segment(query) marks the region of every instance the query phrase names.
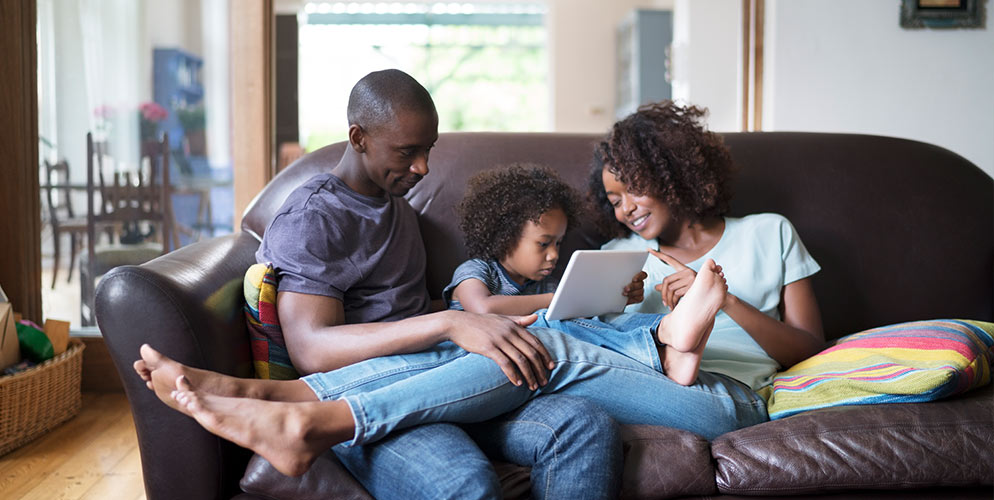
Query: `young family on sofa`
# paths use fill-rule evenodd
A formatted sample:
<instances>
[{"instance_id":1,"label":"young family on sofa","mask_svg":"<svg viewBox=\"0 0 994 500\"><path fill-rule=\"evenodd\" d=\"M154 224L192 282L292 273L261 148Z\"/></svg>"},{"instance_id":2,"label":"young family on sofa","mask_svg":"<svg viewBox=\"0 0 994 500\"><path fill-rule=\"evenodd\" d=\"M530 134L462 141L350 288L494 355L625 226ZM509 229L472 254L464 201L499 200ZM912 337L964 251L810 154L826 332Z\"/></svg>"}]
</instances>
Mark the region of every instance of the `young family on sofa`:
<instances>
[{"instance_id":1,"label":"young family on sofa","mask_svg":"<svg viewBox=\"0 0 994 500\"><path fill-rule=\"evenodd\" d=\"M436 109L424 88L403 72L390 70L369 74L355 86L349 100L349 142L338 147L339 160L294 186L268 218L253 266L245 276L246 315L257 379L230 376L225 369L171 355L169 344L147 337L133 366L159 399L215 435L257 453L283 474L307 476L329 449L373 497L492 498L508 494L489 459L530 467L530 495L539 498L710 494L708 486L727 492L755 492L722 475L721 439L809 410L881 403L933 401L989 383L993 325L982 321L940 320L897 323L826 342L814 275L822 268L787 218L771 213L729 217L737 163L722 137L705 129L703 109L666 102L647 105L617 124L593 147L592 159L563 176L540 160L474 166L459 204L446 199L447 219L457 217L469 260L454 268L452 255L434 255L436 221L427 216L432 198L421 202L416 188L430 179L428 157L439 138ZM619 291L630 303L623 314L559 321L544 317L555 287L555 265L575 246L567 235L582 232L610 237L600 248L648 250L645 268ZM700 490L644 492L630 473L636 424L667 427L687 442L659 450L678 458L681 446L709 447L717 467ZM990 471L931 485L990 485ZM457 172L474 157L469 150L441 176ZM588 207L573 186L577 177L586 177ZM990 308L982 305L966 317L991 321ZM449 285L431 291L446 267ZM802 484L775 493L819 491ZM128 386L133 406L140 397ZM458 179L435 180L435 188ZM990 272L983 293L991 295ZM857 489L874 483L850 481Z\"/></svg>"}]
</instances>

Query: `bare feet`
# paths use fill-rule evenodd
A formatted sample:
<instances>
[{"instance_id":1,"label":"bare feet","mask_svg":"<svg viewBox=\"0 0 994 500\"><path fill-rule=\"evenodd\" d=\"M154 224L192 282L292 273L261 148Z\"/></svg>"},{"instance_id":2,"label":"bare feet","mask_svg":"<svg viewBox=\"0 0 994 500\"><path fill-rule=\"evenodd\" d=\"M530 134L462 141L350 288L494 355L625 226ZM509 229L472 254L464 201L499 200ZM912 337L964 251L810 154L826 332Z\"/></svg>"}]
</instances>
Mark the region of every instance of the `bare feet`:
<instances>
[{"instance_id":1,"label":"bare feet","mask_svg":"<svg viewBox=\"0 0 994 500\"><path fill-rule=\"evenodd\" d=\"M174 402L174 408L192 417L209 432L256 452L267 460L281 473L291 476L298 476L306 472L317 457L334 445L350 439L354 436L354 421L349 406L344 401L308 402L279 402L248 398L219 396L195 389L182 374L175 381L176 390L172 391L170 397Z\"/></svg>"},{"instance_id":2,"label":"bare feet","mask_svg":"<svg viewBox=\"0 0 994 500\"><path fill-rule=\"evenodd\" d=\"M140 349L141 358L134 363L134 369L138 374L163 402L172 407L176 408L171 392L176 389L175 382L179 376L183 376L202 393L208 393L219 396L232 397L243 397L284 401L316 401L318 397L301 381L279 381L238 378L207 370L199 369L184 365L164 355L147 344L143 344Z\"/></svg>"},{"instance_id":3,"label":"bare feet","mask_svg":"<svg viewBox=\"0 0 994 500\"><path fill-rule=\"evenodd\" d=\"M171 392L176 389L175 382L179 376L185 377L204 391L223 396L245 396L245 390L235 377L231 377L214 372L193 368L182 364L162 354L147 344L143 344L140 349L141 358L134 363L134 369L138 374L163 402L176 409L175 403L171 396Z\"/></svg>"},{"instance_id":4,"label":"bare feet","mask_svg":"<svg viewBox=\"0 0 994 500\"><path fill-rule=\"evenodd\" d=\"M715 318L726 298L727 286L723 274L713 260L708 259L698 272L691 286L672 312L662 318L657 328L657 336L660 343L665 345L665 349L660 353L663 360L664 372L673 380L683 385L690 385L695 382L702 354L709 335L713 327Z\"/></svg>"}]
</instances>

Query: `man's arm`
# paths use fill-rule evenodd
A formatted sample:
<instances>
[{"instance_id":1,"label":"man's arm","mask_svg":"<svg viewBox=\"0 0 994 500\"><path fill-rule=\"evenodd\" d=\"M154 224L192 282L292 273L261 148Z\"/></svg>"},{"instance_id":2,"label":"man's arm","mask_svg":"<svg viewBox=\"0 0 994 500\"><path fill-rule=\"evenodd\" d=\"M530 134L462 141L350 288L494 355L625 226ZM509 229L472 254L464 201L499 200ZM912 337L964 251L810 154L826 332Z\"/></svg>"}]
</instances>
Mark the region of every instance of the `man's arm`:
<instances>
[{"instance_id":1,"label":"man's arm","mask_svg":"<svg viewBox=\"0 0 994 500\"><path fill-rule=\"evenodd\" d=\"M546 348L524 328L535 320L534 316L514 318L494 315L483 315L454 311L446 311L414 317L394 322L346 324L342 301L329 297L291 292L279 292L277 298L278 314L289 354L296 369L303 374L332 370L371 358L394 354L419 352L448 339L470 352L481 354L495 361L515 385L526 383L532 390L547 382L547 371L554 366Z\"/></svg>"}]
</instances>

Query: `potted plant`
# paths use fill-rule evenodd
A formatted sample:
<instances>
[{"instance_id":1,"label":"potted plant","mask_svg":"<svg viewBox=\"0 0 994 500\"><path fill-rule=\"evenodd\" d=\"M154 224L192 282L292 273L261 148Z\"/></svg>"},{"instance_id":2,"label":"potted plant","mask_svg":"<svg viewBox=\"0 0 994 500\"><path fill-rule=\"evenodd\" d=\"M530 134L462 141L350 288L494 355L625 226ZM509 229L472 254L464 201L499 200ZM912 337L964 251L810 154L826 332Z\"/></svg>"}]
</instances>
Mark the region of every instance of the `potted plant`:
<instances>
[{"instance_id":1,"label":"potted plant","mask_svg":"<svg viewBox=\"0 0 994 500\"><path fill-rule=\"evenodd\" d=\"M140 137L142 141L153 140L157 140L158 136L158 127L159 123L168 117L168 111L158 103L150 101L146 101L139 105Z\"/></svg>"},{"instance_id":2,"label":"potted plant","mask_svg":"<svg viewBox=\"0 0 994 500\"><path fill-rule=\"evenodd\" d=\"M206 155L206 141L205 130L206 124L205 113L205 109L203 105L197 105L176 110L178 120L182 126L184 131L184 153L189 156L202 156Z\"/></svg>"}]
</instances>

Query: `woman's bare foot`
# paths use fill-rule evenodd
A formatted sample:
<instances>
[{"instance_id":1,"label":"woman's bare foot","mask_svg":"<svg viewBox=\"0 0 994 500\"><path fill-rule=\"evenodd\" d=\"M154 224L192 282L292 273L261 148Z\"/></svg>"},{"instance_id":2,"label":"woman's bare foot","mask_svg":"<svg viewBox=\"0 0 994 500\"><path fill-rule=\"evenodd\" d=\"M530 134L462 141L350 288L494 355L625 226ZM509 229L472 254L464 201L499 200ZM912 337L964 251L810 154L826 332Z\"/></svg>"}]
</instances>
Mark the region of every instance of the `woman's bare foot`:
<instances>
[{"instance_id":1,"label":"woman's bare foot","mask_svg":"<svg viewBox=\"0 0 994 500\"><path fill-rule=\"evenodd\" d=\"M226 397L244 397L285 401L317 401L316 395L301 381L278 381L238 378L207 370L193 368L178 362L164 355L147 344L143 344L140 349L141 358L134 363L134 368L137 373L165 404L175 408L175 403L169 394L176 389L175 382L182 375L201 392Z\"/></svg>"},{"instance_id":2,"label":"woman's bare foot","mask_svg":"<svg viewBox=\"0 0 994 500\"><path fill-rule=\"evenodd\" d=\"M349 406L344 401L308 402L279 402L248 398L220 396L196 390L182 374L175 381L176 389L171 394L176 409L192 417L209 432L256 452L267 460L281 473L291 476L298 476L306 472L317 457L334 445L350 439L354 436L354 421Z\"/></svg>"},{"instance_id":3,"label":"woman's bare foot","mask_svg":"<svg viewBox=\"0 0 994 500\"><path fill-rule=\"evenodd\" d=\"M714 319L724 302L727 292L727 286L723 274L713 260L708 259L698 272L693 283L673 311L662 318L657 328L657 337L660 343L667 346L662 354L664 371L673 380L683 385L692 385L696 379L702 353L714 324Z\"/></svg>"}]
</instances>

